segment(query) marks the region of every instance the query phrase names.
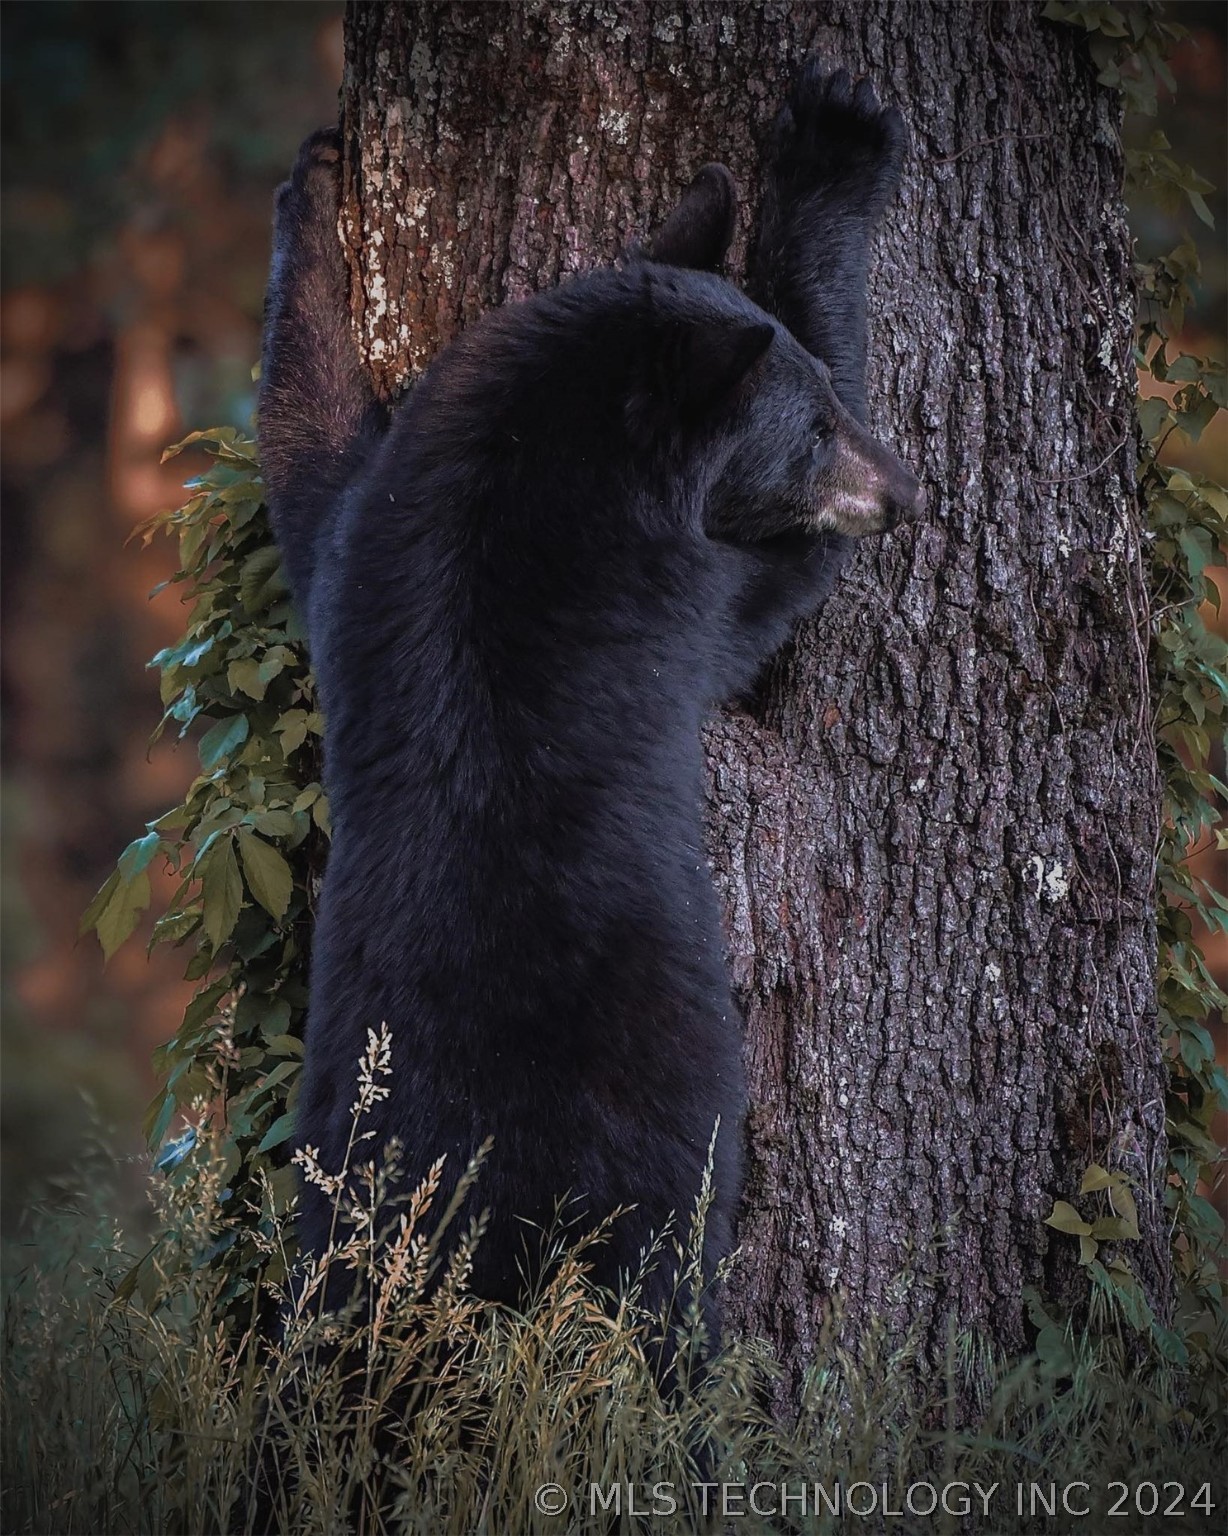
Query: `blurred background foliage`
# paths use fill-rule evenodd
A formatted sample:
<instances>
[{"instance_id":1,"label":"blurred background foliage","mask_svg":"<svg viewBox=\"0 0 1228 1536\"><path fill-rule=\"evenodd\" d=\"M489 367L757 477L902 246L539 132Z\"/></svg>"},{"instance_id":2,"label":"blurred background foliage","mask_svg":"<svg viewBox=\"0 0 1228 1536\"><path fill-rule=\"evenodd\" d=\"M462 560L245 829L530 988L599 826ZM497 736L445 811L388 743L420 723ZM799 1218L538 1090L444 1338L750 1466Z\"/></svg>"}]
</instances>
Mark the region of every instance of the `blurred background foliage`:
<instances>
[{"instance_id":1,"label":"blurred background foliage","mask_svg":"<svg viewBox=\"0 0 1228 1536\"><path fill-rule=\"evenodd\" d=\"M4 1227L11 1235L31 1184L68 1170L95 1120L136 1155L143 1112L154 1086L149 1054L175 1031L191 991L177 954L124 946L105 971L94 940L77 941L77 921L123 847L181 794L193 773L195 752L169 738L147 747L160 710L147 658L180 635L184 617L177 588L147 596L174 569L171 543L124 544L135 526L181 499L182 479L200 469L188 456L160 465L161 448L195 427L249 423L274 189L307 130L334 119L342 61L340 0L161 4L161 0L61 1L8 0L0 56L3 185L0 302L3 546L2 934ZM1171 250L1190 227L1203 259L1200 304L1188 317L1183 349L1223 358L1228 314L1225 82L1228 6L1187 0L1167 10L1193 34L1172 60L1178 97L1159 112L1175 158L1210 179L1214 231L1198 226L1186 209L1142 202L1131 211L1143 256ZM1189 466L1228 479L1228 438L1223 419L1187 452ZM1221 978L1228 968L1224 944L1207 943Z\"/></svg>"},{"instance_id":2,"label":"blurred background foliage","mask_svg":"<svg viewBox=\"0 0 1228 1536\"><path fill-rule=\"evenodd\" d=\"M77 943L78 915L130 833L183 795L195 754L169 740L146 748L159 709L148 657L177 638L185 619L178 588L148 595L175 567L170 544L124 544L143 519L182 500L181 482L202 466L188 457L160 467L161 449L193 426L250 419L274 189L307 130L335 119L342 60L340 3L163 4L148 0L6 4L0 58L3 191L0 369L2 400L4 821L2 870L4 1063L2 1121L6 1230L12 1232L31 1181L66 1170L94 1120L116 1131L117 1145L137 1151L144 1105L153 1090L149 1053L172 1033L191 992L179 957L127 947L104 972L94 940Z\"/></svg>"}]
</instances>

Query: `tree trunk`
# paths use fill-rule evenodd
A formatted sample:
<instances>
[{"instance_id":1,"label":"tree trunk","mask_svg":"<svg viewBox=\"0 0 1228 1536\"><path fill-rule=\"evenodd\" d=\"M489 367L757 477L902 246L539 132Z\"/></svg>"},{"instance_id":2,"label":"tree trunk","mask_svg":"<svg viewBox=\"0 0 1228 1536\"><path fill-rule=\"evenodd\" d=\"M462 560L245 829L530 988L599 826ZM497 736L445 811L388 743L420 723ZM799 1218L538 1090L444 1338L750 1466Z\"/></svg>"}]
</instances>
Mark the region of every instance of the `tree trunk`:
<instances>
[{"instance_id":1,"label":"tree trunk","mask_svg":"<svg viewBox=\"0 0 1228 1536\"><path fill-rule=\"evenodd\" d=\"M1039 6L843 0L748 5L516 2L507 4L351 5L346 21L346 214L357 330L381 390L394 395L474 315L608 260L660 219L701 162L728 163L746 199L732 264L742 269L764 134L797 64L811 51L873 77L911 121L914 148L899 204L886 215L872 280L871 423L926 480L930 506L924 526L864 544L827 607L772 669L754 707L725 711L708 730L710 858L725 906L731 972L744 1012L751 1103L740 1263L727 1311L740 1327L768 1336L795 1372L815 1351L820 1322L838 1293L848 1338L877 1316L939 1348L953 1319L1011 1351L1025 1343L1024 1285L1066 1300L1078 1296L1076 1239L1043 1226L1055 1199L1073 1199L1089 1162L1127 1172L1136 1186L1142 1241L1126 1245L1132 1266L1163 1313L1170 1275L1161 1201L1164 1163L1163 1071L1156 1031L1152 881L1159 798L1146 679L1146 588L1134 478L1132 307L1115 94L1099 86L1079 36L1041 20Z\"/></svg>"}]
</instances>

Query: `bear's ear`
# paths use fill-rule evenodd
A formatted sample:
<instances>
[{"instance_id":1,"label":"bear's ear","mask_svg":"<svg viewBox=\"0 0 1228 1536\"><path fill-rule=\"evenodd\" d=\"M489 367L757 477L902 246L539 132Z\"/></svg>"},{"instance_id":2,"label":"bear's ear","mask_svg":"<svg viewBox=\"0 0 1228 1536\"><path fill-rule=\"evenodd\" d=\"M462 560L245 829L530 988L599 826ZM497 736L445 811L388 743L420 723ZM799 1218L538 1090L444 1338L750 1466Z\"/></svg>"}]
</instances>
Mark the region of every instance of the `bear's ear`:
<instances>
[{"instance_id":1,"label":"bear's ear","mask_svg":"<svg viewBox=\"0 0 1228 1536\"><path fill-rule=\"evenodd\" d=\"M653 338L652 352L637 390L627 405L627 420L634 436L644 444L664 434L696 428L735 398L771 345L775 332L771 323L722 319L672 319L662 324Z\"/></svg>"},{"instance_id":2,"label":"bear's ear","mask_svg":"<svg viewBox=\"0 0 1228 1536\"><path fill-rule=\"evenodd\" d=\"M654 263L715 272L720 269L734 233L737 210L736 186L731 172L722 164L710 163L700 169L675 209L658 232L648 242L644 252Z\"/></svg>"},{"instance_id":3,"label":"bear's ear","mask_svg":"<svg viewBox=\"0 0 1228 1536\"><path fill-rule=\"evenodd\" d=\"M772 325L765 322L702 322L686 325L666 348L666 368L677 404L683 414L693 420L700 420L734 396L770 347L774 334Z\"/></svg>"}]
</instances>

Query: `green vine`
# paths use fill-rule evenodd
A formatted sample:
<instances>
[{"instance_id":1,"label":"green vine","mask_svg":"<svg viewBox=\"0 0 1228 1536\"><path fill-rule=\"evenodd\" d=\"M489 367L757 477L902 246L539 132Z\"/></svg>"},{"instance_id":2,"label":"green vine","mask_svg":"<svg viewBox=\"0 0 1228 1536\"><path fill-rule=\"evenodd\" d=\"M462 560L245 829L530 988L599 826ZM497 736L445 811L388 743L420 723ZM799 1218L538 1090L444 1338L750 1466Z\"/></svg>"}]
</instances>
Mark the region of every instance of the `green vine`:
<instances>
[{"instance_id":1,"label":"green vine","mask_svg":"<svg viewBox=\"0 0 1228 1536\"><path fill-rule=\"evenodd\" d=\"M1172 389L1139 399L1139 485L1150 534L1150 666L1158 761L1164 789L1161 833L1157 852L1158 1008L1168 1076L1169 1179L1165 1199L1174 1234L1174 1262L1190 1298L1221 1305L1226 1290L1218 1261L1223 1249L1223 1220L1203 1192L1219 1179L1222 1155L1212 1136L1213 1119L1228 1103L1228 1076L1217 1062L1208 1023L1228 1005L1195 937L1195 921L1228 933L1228 898L1195 873L1190 858L1205 847L1228 848L1224 819L1228 788L1212 771L1215 749L1224 747L1228 697L1228 646L1206 624L1204 612L1219 609L1219 591L1207 573L1228 544L1228 490L1205 477L1171 466L1161 456L1175 434L1194 442L1228 402L1224 362L1181 352L1179 338L1199 267L1195 244L1187 237L1169 254L1135 264L1138 305L1135 357L1140 374ZM1084 29L1100 83L1120 89L1127 113L1155 117L1159 84L1176 89L1164 57L1188 33L1165 19L1157 0L1125 6L1050 0L1043 15ZM1185 203L1208 227L1214 223L1204 197L1211 184L1172 158L1167 137L1156 130L1142 148L1126 149L1127 191L1147 191L1175 212ZM1083 1263L1096 1264L1096 1227L1060 1201L1048 1224L1079 1237ZM1105 1188L1116 1210L1121 1197L1093 1176L1079 1193Z\"/></svg>"},{"instance_id":2,"label":"green vine","mask_svg":"<svg viewBox=\"0 0 1228 1536\"><path fill-rule=\"evenodd\" d=\"M81 921L96 932L107 958L130 936L151 901L149 866L159 856L181 877L150 940L188 948L187 977L202 982L175 1034L155 1058L164 1082L144 1128L164 1174L188 1188L206 1160L228 1191L229 1224L200 1260L218 1268L223 1305L238 1310L261 1266L285 1263L269 1238L293 1199L294 1181L285 1159L300 1063L311 901L329 837L327 803L318 778L318 715L303 643L282 584L264 508L254 444L231 428L193 434L167 456L199 442L213 458L185 506L146 525L146 541L160 530L179 537L179 583L193 603L182 641L155 657L166 712L159 730L211 722L197 744L202 769L181 803L130 845ZM1158 855L1159 1011L1168 1069L1169 1205L1178 1271L1191 1292L1210 1300L1224 1295L1216 1264L1223 1224L1201 1190L1215 1178L1219 1154L1211 1135L1213 1116L1228 1100L1228 1080L1216 1062L1207 1020L1228 1004L1195 940L1194 919L1228 930L1228 899L1191 871L1189 855L1209 839L1228 847L1221 816L1228 792L1211 771L1214 740L1222 740L1228 689L1228 648L1206 627L1201 608L1219 597L1206 571L1225 543L1228 495L1222 487L1161 462L1161 453L1173 432L1195 440L1226 402L1224 365L1181 353L1176 346L1198 265L1189 241L1137 270L1139 370L1176 391L1140 401L1140 487L1151 531L1151 671L1165 814ZM1151 0L1127 7L1049 0L1044 16L1083 28L1102 83L1119 88L1128 111L1155 115L1158 83L1174 88L1163 56L1184 35ZM1100 1244L1137 1238L1130 1188L1121 1174L1092 1166L1079 1193L1101 1205L1091 1220L1059 1201L1048 1224L1077 1238L1092 1280L1148 1314L1125 1260L1105 1257ZM1187 203L1207 223L1206 182L1174 161L1159 133L1126 157L1130 183ZM167 1278L157 1246L128 1277L149 1297Z\"/></svg>"},{"instance_id":3,"label":"green vine","mask_svg":"<svg viewBox=\"0 0 1228 1536\"><path fill-rule=\"evenodd\" d=\"M285 1157L303 1049L301 1035L307 997L306 959L312 894L329 836L328 807L318 776L318 742L322 729L302 637L286 592L268 525L254 443L230 428L194 433L166 454L167 459L193 444L207 445L213 460L182 509L153 518L142 530L146 543L158 530L178 537L180 569L172 580L183 587L192 604L182 640L155 656L165 712L157 733L175 725L182 737L197 720L211 722L197 743L201 771L178 806L156 821L124 853L82 920L82 930L94 929L108 958L133 932L152 897L147 869L160 856L180 878L150 939L190 950L186 976L201 983L172 1039L156 1053L155 1064L165 1084L149 1109L144 1129L160 1170L188 1190L207 1164L233 1215L200 1259L219 1268L221 1306L240 1315L257 1269L267 1262L276 1281L286 1258L272 1239L295 1194L295 1177ZM164 1288L170 1244L157 1244L128 1277L149 1300Z\"/></svg>"}]
</instances>

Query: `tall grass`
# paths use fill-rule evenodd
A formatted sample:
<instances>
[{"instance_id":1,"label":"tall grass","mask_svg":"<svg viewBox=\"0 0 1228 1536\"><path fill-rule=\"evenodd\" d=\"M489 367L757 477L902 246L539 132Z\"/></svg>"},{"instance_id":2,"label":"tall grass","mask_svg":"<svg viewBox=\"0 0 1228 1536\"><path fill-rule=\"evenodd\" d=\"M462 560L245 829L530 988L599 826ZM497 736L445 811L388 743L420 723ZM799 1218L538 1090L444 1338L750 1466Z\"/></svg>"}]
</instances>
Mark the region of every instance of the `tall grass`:
<instances>
[{"instance_id":1,"label":"tall grass","mask_svg":"<svg viewBox=\"0 0 1228 1536\"><path fill-rule=\"evenodd\" d=\"M783 1424L769 1414L779 1370L754 1341L731 1345L706 1372L695 1365L693 1325L670 1337L638 1308L636 1279L619 1299L596 1291L585 1265L602 1232L553 1247L554 1261L520 1313L484 1305L465 1288L481 1225L455 1231L456 1200L439 1212L440 1166L385 1221L386 1179L368 1162L332 1175L305 1154L304 1175L333 1190L339 1222L328 1255L293 1267L293 1285L251 1295L251 1326L222 1326L209 1256L231 1222L219 1170L206 1157L158 1215L166 1241L163 1281L127 1294L134 1254L108 1209L115 1184L104 1156L85 1171L92 1198L37 1215L24 1260L7 1282L4 1334L3 1531L54 1536L253 1532L428 1536L642 1530L1028 1532L1222 1531L1225 1511L1223 1422L1215 1401L1223 1355L1207 1351L1179 1373L1100 1297L1078 1335L1043 1318L1037 1355L1009 1365L972 1339L953 1335L942 1370L926 1370L914 1345L870 1327L853 1352L828 1339L806 1377L797 1411ZM663 1243L645 1262L695 1267L703 1200L688 1245ZM354 1119L379 1091L379 1038L373 1036ZM324 1304L339 1270L364 1282L340 1315ZM670 1350L682 1389L663 1399L649 1362Z\"/></svg>"}]
</instances>

